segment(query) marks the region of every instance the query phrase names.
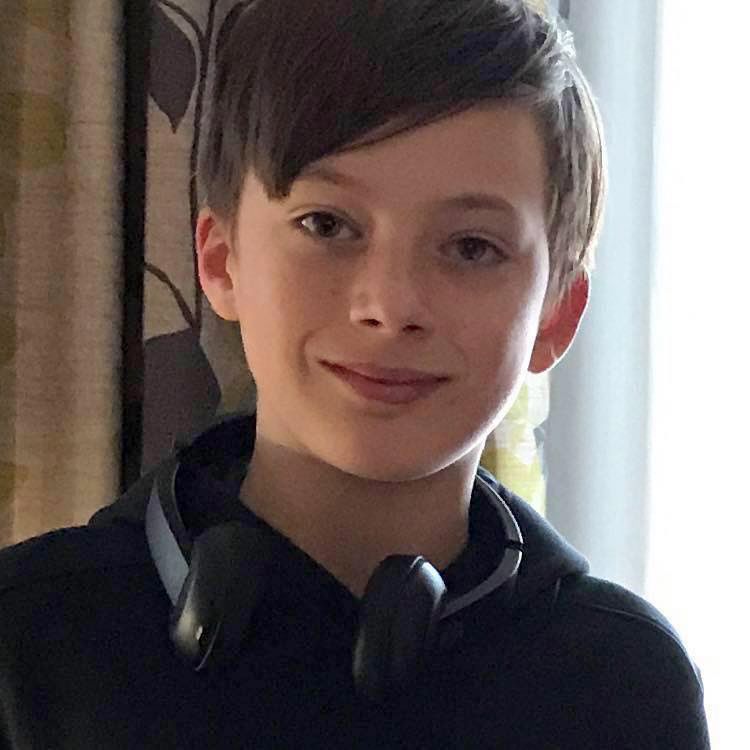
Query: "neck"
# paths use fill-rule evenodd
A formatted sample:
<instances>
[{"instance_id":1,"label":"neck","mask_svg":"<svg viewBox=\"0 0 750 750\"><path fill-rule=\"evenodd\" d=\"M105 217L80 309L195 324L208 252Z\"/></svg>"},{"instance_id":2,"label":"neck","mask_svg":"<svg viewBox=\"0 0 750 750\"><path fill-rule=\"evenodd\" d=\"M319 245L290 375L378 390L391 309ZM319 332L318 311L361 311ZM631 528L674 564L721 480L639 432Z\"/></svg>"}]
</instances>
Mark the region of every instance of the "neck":
<instances>
[{"instance_id":1,"label":"neck","mask_svg":"<svg viewBox=\"0 0 750 750\"><path fill-rule=\"evenodd\" d=\"M373 571L384 558L393 554L423 555L438 569L444 568L458 556L467 542L469 502L481 450L481 446L456 463L428 477L405 482L381 482L350 475L315 458L265 440L258 434L248 472L240 493L242 502L325 568L356 596L361 596Z\"/></svg>"}]
</instances>

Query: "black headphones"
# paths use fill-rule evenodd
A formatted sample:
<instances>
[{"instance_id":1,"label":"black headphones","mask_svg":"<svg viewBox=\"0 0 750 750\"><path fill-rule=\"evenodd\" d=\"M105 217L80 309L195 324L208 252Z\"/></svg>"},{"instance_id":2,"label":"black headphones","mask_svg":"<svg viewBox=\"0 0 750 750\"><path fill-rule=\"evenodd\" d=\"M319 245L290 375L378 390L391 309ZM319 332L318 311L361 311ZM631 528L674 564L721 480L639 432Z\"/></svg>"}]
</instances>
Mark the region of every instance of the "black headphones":
<instances>
[{"instance_id":1,"label":"black headphones","mask_svg":"<svg viewBox=\"0 0 750 750\"><path fill-rule=\"evenodd\" d=\"M148 545L160 578L173 605L169 632L178 654L197 671L227 663L237 654L248 631L253 612L262 599L267 570L275 555L282 552L278 538L267 529L236 520L214 525L193 538L182 519L175 490L177 475L192 446L184 446L156 471L147 506L145 525ZM496 568L482 582L461 596L451 597L439 572L423 556L393 555L382 561L371 576L361 601L359 627L353 654L352 673L358 693L377 702L411 683L439 647L444 621L489 594L503 588L510 597L521 561L523 540L518 524L505 502L479 474L476 485L496 511L504 533L505 545ZM222 424L203 433L196 441L206 442ZM246 428L253 427L245 414Z\"/></svg>"}]
</instances>

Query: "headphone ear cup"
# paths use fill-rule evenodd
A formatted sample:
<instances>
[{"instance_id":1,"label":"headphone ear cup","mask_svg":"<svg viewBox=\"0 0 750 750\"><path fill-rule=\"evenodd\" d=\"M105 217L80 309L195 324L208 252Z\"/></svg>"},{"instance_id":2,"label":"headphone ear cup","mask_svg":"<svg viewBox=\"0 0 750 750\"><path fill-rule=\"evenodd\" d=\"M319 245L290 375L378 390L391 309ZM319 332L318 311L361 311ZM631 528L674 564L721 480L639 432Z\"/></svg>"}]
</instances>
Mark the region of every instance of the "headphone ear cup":
<instances>
[{"instance_id":1,"label":"headphone ear cup","mask_svg":"<svg viewBox=\"0 0 750 750\"><path fill-rule=\"evenodd\" d=\"M446 587L438 571L423 557L393 555L382 561L368 582L361 604L359 628L353 656L353 678L358 692L376 702L382 701L386 696L407 686L428 661L436 646L439 620L445 601Z\"/></svg>"},{"instance_id":2,"label":"headphone ear cup","mask_svg":"<svg viewBox=\"0 0 750 750\"><path fill-rule=\"evenodd\" d=\"M179 655L198 672L209 665L226 664L237 652L247 633L252 617L262 597L274 551L274 543L269 534L263 530L240 522L231 522L210 527L194 540L191 553L189 571L172 612L170 627L170 635Z\"/></svg>"}]
</instances>

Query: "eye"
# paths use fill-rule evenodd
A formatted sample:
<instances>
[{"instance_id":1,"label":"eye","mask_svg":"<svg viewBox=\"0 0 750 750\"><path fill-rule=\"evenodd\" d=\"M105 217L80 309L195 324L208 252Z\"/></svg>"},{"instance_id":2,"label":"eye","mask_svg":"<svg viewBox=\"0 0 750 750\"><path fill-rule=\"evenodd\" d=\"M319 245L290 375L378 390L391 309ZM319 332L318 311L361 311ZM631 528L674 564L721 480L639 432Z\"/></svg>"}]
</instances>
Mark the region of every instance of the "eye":
<instances>
[{"instance_id":1,"label":"eye","mask_svg":"<svg viewBox=\"0 0 750 750\"><path fill-rule=\"evenodd\" d=\"M507 254L497 246L491 242L480 237L469 236L469 237L460 238L454 243L454 247L458 248L456 255L461 263L467 265L495 265L507 260Z\"/></svg>"},{"instance_id":2,"label":"eye","mask_svg":"<svg viewBox=\"0 0 750 750\"><path fill-rule=\"evenodd\" d=\"M452 248L458 248L458 252L450 253L458 265L473 266L488 266L500 264L507 259L507 254L495 244L483 238L476 236L467 236L456 240L452 244ZM294 220L294 225L305 234L317 241L327 241L353 239L340 236L342 228L348 228L354 237L358 234L351 228L350 224L329 211L312 211Z\"/></svg>"},{"instance_id":3,"label":"eye","mask_svg":"<svg viewBox=\"0 0 750 750\"><path fill-rule=\"evenodd\" d=\"M338 236L338 230L345 225L338 217L331 213L327 212L311 212L302 216L295 220L295 225L303 229L306 234L312 235L314 239L321 239L325 240L340 239Z\"/></svg>"}]
</instances>

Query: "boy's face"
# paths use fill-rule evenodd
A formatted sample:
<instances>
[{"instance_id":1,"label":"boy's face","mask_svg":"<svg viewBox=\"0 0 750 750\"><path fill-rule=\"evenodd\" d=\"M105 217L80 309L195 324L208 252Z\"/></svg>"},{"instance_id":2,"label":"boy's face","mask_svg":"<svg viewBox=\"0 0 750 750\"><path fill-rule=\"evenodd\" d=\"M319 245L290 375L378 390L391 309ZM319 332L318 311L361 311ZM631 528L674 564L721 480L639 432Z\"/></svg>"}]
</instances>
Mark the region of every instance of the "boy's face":
<instances>
[{"instance_id":1,"label":"boy's face","mask_svg":"<svg viewBox=\"0 0 750 750\"><path fill-rule=\"evenodd\" d=\"M544 371L567 346L558 332L537 337L549 270L545 225L545 187L547 176L542 143L531 113L493 103L355 151L324 158L315 164L342 173L340 185L305 172L295 182L289 197L279 202L269 201L256 177L249 175L241 199L234 245L227 227L204 211L197 228L201 283L213 307L222 318L239 321L247 360L258 389L258 435L364 478L395 481L422 478L462 459L477 457L487 434L497 425L512 404L528 369ZM329 366L354 363L414 370L445 378L431 387L387 386L372 399L373 384ZM446 202L462 194L481 192L496 199L498 209ZM578 320L563 322L574 334Z\"/></svg>"}]
</instances>

